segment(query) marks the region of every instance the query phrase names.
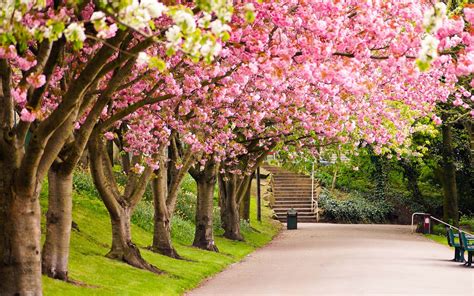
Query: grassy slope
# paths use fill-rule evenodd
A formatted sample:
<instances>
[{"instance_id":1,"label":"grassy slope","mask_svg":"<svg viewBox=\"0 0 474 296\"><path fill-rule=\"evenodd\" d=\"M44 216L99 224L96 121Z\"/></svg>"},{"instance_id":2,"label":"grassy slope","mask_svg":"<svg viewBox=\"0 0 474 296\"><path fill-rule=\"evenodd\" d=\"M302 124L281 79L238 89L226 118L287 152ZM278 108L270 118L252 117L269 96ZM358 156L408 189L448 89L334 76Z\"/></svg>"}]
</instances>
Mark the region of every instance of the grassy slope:
<instances>
[{"instance_id":1,"label":"grassy slope","mask_svg":"<svg viewBox=\"0 0 474 296\"><path fill-rule=\"evenodd\" d=\"M70 258L70 277L88 286L79 286L43 277L45 295L168 295L178 295L198 285L203 279L220 271L230 264L239 261L248 254L269 242L279 230L280 224L270 219L271 214L268 208L263 209L263 219L261 223L256 222L255 212L256 202L252 200L251 208L252 218L251 229L247 227L242 231L247 242L235 242L216 236L216 243L221 253L216 253L200 250L175 241L175 246L179 253L189 260L176 260L147 251L145 247L151 244L152 234L135 225L132 226L132 232L133 240L141 249L142 254L148 261L166 272L163 276L133 268L125 264L105 258L111 242L111 228L107 213L102 203L95 198L76 194L74 198L73 219L78 225L79 231L74 230L72 236ZM47 205L44 197L42 203L43 208Z\"/></svg>"}]
</instances>

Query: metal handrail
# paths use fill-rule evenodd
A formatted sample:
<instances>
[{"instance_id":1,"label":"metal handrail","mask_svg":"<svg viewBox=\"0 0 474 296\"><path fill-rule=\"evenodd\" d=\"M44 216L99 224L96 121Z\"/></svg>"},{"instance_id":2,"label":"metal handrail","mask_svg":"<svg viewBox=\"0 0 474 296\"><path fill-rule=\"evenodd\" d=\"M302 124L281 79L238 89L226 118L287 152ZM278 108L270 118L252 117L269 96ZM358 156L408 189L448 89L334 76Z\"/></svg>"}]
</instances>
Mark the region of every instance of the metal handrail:
<instances>
[{"instance_id":1,"label":"metal handrail","mask_svg":"<svg viewBox=\"0 0 474 296\"><path fill-rule=\"evenodd\" d=\"M318 198L317 200L314 196L315 183L314 185L315 180L314 173L314 162L312 163L311 180L311 208L312 212L316 214L316 221L319 222L319 205Z\"/></svg>"},{"instance_id":2,"label":"metal handrail","mask_svg":"<svg viewBox=\"0 0 474 296\"><path fill-rule=\"evenodd\" d=\"M473 236L474 235L466 231L460 229L450 224L435 217L428 213L416 212L412 214L412 218L411 227L412 232L414 232L413 225L414 227L414 217L417 215L429 215L430 219L432 219L438 222L458 231L459 232L463 232L469 235Z\"/></svg>"}]
</instances>

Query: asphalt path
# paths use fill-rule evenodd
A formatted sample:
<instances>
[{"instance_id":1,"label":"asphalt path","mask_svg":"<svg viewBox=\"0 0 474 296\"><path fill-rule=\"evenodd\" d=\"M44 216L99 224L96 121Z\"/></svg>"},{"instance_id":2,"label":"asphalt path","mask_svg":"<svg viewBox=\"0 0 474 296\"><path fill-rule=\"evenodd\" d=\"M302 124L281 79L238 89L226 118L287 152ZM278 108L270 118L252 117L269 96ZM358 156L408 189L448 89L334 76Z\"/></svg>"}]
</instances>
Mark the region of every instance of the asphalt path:
<instances>
[{"instance_id":1,"label":"asphalt path","mask_svg":"<svg viewBox=\"0 0 474 296\"><path fill-rule=\"evenodd\" d=\"M459 263L451 262L454 252L448 247L434 242L418 234L412 234L409 227L394 225L352 225L330 224L299 224L297 230L285 230L267 246L253 253L240 263L236 263L186 295L202 295L331 295L433 295L474 296L474 269L462 267Z\"/></svg>"}]
</instances>

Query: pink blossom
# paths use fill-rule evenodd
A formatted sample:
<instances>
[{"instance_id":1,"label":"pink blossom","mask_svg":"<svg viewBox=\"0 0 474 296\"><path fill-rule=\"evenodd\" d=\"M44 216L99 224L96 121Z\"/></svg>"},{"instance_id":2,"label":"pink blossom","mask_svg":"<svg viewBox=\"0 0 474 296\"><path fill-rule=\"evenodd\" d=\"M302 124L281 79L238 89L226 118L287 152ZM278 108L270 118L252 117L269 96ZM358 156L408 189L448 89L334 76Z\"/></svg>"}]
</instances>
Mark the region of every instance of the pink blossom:
<instances>
[{"instance_id":1,"label":"pink blossom","mask_svg":"<svg viewBox=\"0 0 474 296\"><path fill-rule=\"evenodd\" d=\"M32 112L31 112L25 108L23 108L20 114L20 118L22 121L29 122L33 122L36 118L35 114Z\"/></svg>"},{"instance_id":2,"label":"pink blossom","mask_svg":"<svg viewBox=\"0 0 474 296\"><path fill-rule=\"evenodd\" d=\"M137 163L135 164L133 169L136 174L140 174L143 173L143 172L145 168L145 167Z\"/></svg>"},{"instance_id":3,"label":"pink blossom","mask_svg":"<svg viewBox=\"0 0 474 296\"><path fill-rule=\"evenodd\" d=\"M41 74L38 74L32 73L26 78L27 82L31 84L33 87L38 88L44 85L46 81L46 79L45 75Z\"/></svg>"},{"instance_id":4,"label":"pink blossom","mask_svg":"<svg viewBox=\"0 0 474 296\"><path fill-rule=\"evenodd\" d=\"M105 138L110 141L114 139L115 137L114 133L112 132L106 132L104 135Z\"/></svg>"},{"instance_id":5,"label":"pink blossom","mask_svg":"<svg viewBox=\"0 0 474 296\"><path fill-rule=\"evenodd\" d=\"M17 58L17 52L15 46L11 45L6 48L0 46L0 59L14 59L16 56Z\"/></svg>"},{"instance_id":6,"label":"pink blossom","mask_svg":"<svg viewBox=\"0 0 474 296\"><path fill-rule=\"evenodd\" d=\"M117 25L115 24L113 24L109 26L98 32L97 37L103 39L107 39L111 38L115 36L118 29Z\"/></svg>"},{"instance_id":7,"label":"pink blossom","mask_svg":"<svg viewBox=\"0 0 474 296\"><path fill-rule=\"evenodd\" d=\"M433 122L437 125L441 125L442 121L441 118L437 117L439 116L433 115L432 118Z\"/></svg>"},{"instance_id":8,"label":"pink blossom","mask_svg":"<svg viewBox=\"0 0 474 296\"><path fill-rule=\"evenodd\" d=\"M21 106L25 104L26 102L27 97L26 90L15 88L14 87L11 91L11 94L15 102Z\"/></svg>"},{"instance_id":9,"label":"pink blossom","mask_svg":"<svg viewBox=\"0 0 474 296\"><path fill-rule=\"evenodd\" d=\"M464 102L463 101L461 98L458 98L454 100L453 103L454 106L459 106L463 105Z\"/></svg>"},{"instance_id":10,"label":"pink blossom","mask_svg":"<svg viewBox=\"0 0 474 296\"><path fill-rule=\"evenodd\" d=\"M469 23L474 24L474 8L472 7L465 7L464 10L464 15L466 19Z\"/></svg>"},{"instance_id":11,"label":"pink blossom","mask_svg":"<svg viewBox=\"0 0 474 296\"><path fill-rule=\"evenodd\" d=\"M26 71L30 69L32 67L36 65L37 61L35 60L30 60L27 58L18 57L16 61L17 61L18 65L18 66L21 70Z\"/></svg>"}]
</instances>

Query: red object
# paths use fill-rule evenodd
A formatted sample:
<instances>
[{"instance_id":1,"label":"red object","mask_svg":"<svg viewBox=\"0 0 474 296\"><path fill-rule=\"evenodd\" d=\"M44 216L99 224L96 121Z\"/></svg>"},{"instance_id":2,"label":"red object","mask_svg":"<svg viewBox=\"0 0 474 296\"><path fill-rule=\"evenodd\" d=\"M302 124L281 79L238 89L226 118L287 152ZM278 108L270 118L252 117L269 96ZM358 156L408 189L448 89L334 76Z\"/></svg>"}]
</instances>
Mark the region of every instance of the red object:
<instances>
[{"instance_id":1,"label":"red object","mask_svg":"<svg viewBox=\"0 0 474 296\"><path fill-rule=\"evenodd\" d=\"M423 233L425 234L429 234L430 232L430 215L425 215L424 218L423 229Z\"/></svg>"}]
</instances>

